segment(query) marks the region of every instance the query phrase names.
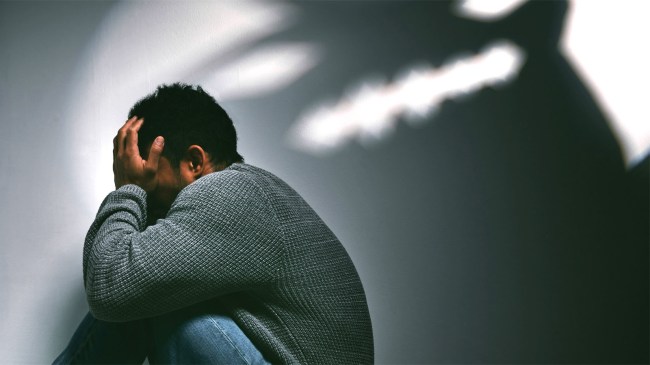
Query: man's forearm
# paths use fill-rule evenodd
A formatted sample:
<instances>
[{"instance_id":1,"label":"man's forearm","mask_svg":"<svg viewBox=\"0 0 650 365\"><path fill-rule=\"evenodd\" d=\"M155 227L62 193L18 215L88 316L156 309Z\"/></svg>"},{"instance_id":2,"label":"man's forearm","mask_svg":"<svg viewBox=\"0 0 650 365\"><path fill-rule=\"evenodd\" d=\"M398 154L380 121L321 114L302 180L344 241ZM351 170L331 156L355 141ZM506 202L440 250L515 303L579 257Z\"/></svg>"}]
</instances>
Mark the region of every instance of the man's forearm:
<instances>
[{"instance_id":1,"label":"man's forearm","mask_svg":"<svg viewBox=\"0 0 650 365\"><path fill-rule=\"evenodd\" d=\"M108 195L102 204L95 220L89 230L85 241L83 262L84 282L89 306L96 317L107 320L120 320L114 317L114 308L120 306L127 305L130 296L129 289L132 285L127 281L129 277L126 272L133 263L131 239L146 227L146 193L140 188L134 185L126 185Z\"/></svg>"},{"instance_id":2,"label":"man's forearm","mask_svg":"<svg viewBox=\"0 0 650 365\"><path fill-rule=\"evenodd\" d=\"M125 321L159 315L228 293L268 285L277 281L284 256L282 232L264 197L256 186L238 174L230 172L214 174L198 180L180 193L166 217L146 228L146 192L135 185L124 186L108 195L87 235L84 250L84 276L88 303L95 317L108 321Z\"/></svg>"}]
</instances>

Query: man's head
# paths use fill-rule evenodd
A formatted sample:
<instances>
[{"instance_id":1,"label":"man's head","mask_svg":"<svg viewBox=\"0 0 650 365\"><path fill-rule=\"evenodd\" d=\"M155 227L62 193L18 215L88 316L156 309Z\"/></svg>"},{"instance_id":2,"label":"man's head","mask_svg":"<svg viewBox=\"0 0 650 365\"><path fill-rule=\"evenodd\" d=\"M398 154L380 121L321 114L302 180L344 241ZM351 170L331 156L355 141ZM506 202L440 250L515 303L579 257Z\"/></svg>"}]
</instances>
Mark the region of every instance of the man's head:
<instances>
[{"instance_id":1,"label":"man's head","mask_svg":"<svg viewBox=\"0 0 650 365\"><path fill-rule=\"evenodd\" d=\"M231 119L221 106L199 86L177 83L170 85L160 85L156 91L137 102L129 112L129 118L136 116L145 120L139 132L139 150L144 154L156 136L163 136L165 140L165 146L162 156L166 158L175 166L186 157L188 149L191 145L199 145L210 155L212 164L227 166L235 162L242 162L243 158L237 151L237 139L236 132Z\"/></svg>"},{"instance_id":2,"label":"man's head","mask_svg":"<svg viewBox=\"0 0 650 365\"><path fill-rule=\"evenodd\" d=\"M160 85L156 91L137 102L129 112L129 118L136 116L145 120L138 133L138 147L142 157L146 159L152 143L157 136L163 136L165 141L158 169L158 187L148 195L149 212L152 219L163 217L181 189L197 179L211 172L218 171L236 162L243 162L243 158L237 151L237 138L235 129L229 116L213 98L200 87L176 83L171 85Z\"/></svg>"}]
</instances>

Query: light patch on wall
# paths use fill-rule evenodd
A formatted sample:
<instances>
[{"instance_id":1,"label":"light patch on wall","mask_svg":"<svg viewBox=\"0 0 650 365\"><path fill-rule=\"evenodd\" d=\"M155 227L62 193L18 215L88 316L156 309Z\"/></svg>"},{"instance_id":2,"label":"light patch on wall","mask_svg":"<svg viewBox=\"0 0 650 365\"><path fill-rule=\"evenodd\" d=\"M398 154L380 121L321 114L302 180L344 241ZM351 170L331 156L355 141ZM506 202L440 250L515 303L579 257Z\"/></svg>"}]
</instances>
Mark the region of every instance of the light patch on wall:
<instances>
[{"instance_id":1,"label":"light patch on wall","mask_svg":"<svg viewBox=\"0 0 650 365\"><path fill-rule=\"evenodd\" d=\"M460 16L483 21L496 21L508 15L529 0L459 0L452 9L454 13Z\"/></svg>"},{"instance_id":2,"label":"light patch on wall","mask_svg":"<svg viewBox=\"0 0 650 365\"><path fill-rule=\"evenodd\" d=\"M251 98L284 88L314 67L318 61L318 50L315 46L305 43L281 43L257 48L234 61L219 68L213 75L208 77L204 85L214 91L217 100L230 100L244 98Z\"/></svg>"},{"instance_id":3,"label":"light patch on wall","mask_svg":"<svg viewBox=\"0 0 650 365\"><path fill-rule=\"evenodd\" d=\"M133 2L117 3L103 21L92 42L79 62L78 71L69 95L68 117L71 124L68 145L73 168L71 170L88 214L93 214L106 194L113 189L112 158L112 140L117 130L126 120L128 110L139 99L155 90L157 85L179 81L203 84L209 93L218 96L221 102L227 97L258 95L285 86L311 67L316 60L316 50L303 44L280 44L254 52L248 51L252 44L289 26L296 18L295 8L287 2L243 1ZM252 85L251 78L270 71L272 75L256 86ZM227 79L221 67L228 67L228 72L239 72L239 79ZM216 87L221 81L228 81L221 90Z\"/></svg>"},{"instance_id":4,"label":"light patch on wall","mask_svg":"<svg viewBox=\"0 0 650 365\"><path fill-rule=\"evenodd\" d=\"M289 143L296 148L319 156L333 151L350 140L357 139L363 143L384 138L394 127L401 117L406 117L411 120L420 120L434 113L444 100L458 98L475 92L487 86L497 86L513 79L518 73L525 59L523 51L511 42L502 41L486 47L481 53L474 56L459 58L438 68L420 66L407 71L392 84L369 80L361 82L359 86L336 102L321 104L305 112L298 120L289 132Z\"/></svg>"},{"instance_id":5,"label":"light patch on wall","mask_svg":"<svg viewBox=\"0 0 650 365\"><path fill-rule=\"evenodd\" d=\"M650 112L648 108L648 87L650 83L650 72L647 67L650 63L650 51L647 45L647 36L650 32L650 23L647 18L650 11L650 3L646 0L628 0L617 2L605 0L591 0L587 1L573 1L570 6L565 30L561 43L561 49L571 63L575 66L580 77L587 85L608 118L622 146L625 159L630 167L645 157L650 150Z\"/></svg>"}]
</instances>

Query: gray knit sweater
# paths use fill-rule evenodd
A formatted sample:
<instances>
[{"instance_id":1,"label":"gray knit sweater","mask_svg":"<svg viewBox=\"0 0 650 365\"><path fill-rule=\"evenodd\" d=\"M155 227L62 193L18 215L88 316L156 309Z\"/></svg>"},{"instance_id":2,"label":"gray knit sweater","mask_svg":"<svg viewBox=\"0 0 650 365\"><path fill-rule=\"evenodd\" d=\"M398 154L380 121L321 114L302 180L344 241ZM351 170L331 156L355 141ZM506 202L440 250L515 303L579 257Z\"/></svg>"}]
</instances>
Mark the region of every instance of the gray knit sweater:
<instances>
[{"instance_id":1,"label":"gray knit sweater","mask_svg":"<svg viewBox=\"0 0 650 365\"><path fill-rule=\"evenodd\" d=\"M204 176L180 191L166 218L146 228L146 192L135 185L126 185L109 194L103 202L86 238L83 259L84 281L90 310L96 318L108 321L126 321L155 316L202 302L216 299L221 307L226 309L250 339L270 361L285 363L373 363L373 337L365 295L357 272L341 243L303 199L283 181L267 171L245 164L234 164L225 170Z\"/></svg>"}]
</instances>

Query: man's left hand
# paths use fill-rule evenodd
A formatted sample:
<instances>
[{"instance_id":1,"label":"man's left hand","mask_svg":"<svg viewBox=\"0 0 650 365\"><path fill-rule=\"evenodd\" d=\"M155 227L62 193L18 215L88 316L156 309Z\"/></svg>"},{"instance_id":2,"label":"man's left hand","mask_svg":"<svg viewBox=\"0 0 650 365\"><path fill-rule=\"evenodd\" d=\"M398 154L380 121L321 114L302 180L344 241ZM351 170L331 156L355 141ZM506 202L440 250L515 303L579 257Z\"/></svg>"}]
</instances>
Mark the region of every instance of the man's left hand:
<instances>
[{"instance_id":1,"label":"man's left hand","mask_svg":"<svg viewBox=\"0 0 650 365\"><path fill-rule=\"evenodd\" d=\"M144 121L144 120L135 116L128 120L119 130L113 141L114 145L113 156L113 166L114 178L116 189L127 184L134 184L140 186L148 193L156 189L158 182L157 178L158 162L164 146L164 140L162 136L158 136L152 143L147 160L144 160L139 153L138 142L138 132Z\"/></svg>"}]
</instances>

